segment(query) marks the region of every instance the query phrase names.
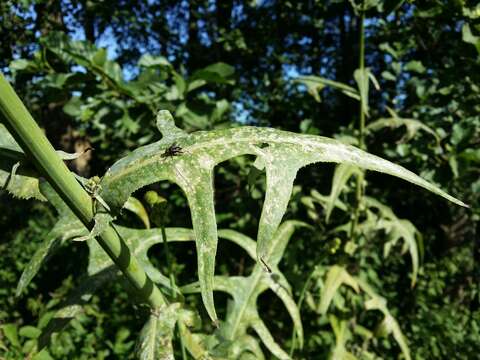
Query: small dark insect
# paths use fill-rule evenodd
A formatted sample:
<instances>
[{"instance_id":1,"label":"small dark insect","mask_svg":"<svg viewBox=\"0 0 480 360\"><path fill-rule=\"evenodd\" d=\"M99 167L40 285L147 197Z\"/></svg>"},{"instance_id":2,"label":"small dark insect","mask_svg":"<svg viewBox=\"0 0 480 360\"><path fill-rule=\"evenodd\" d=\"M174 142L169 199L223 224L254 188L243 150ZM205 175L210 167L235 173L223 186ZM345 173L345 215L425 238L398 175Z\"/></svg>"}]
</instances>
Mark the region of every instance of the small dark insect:
<instances>
[{"instance_id":1,"label":"small dark insect","mask_svg":"<svg viewBox=\"0 0 480 360\"><path fill-rule=\"evenodd\" d=\"M270 268L264 260L264 259L260 257L260 261L263 266L264 266L264 270L267 270L265 271L271 274L272 272L271 268Z\"/></svg>"},{"instance_id":2,"label":"small dark insect","mask_svg":"<svg viewBox=\"0 0 480 360\"><path fill-rule=\"evenodd\" d=\"M177 156L183 154L182 148L178 145L175 143L174 143L170 145L161 156L162 157L172 157Z\"/></svg>"}]
</instances>

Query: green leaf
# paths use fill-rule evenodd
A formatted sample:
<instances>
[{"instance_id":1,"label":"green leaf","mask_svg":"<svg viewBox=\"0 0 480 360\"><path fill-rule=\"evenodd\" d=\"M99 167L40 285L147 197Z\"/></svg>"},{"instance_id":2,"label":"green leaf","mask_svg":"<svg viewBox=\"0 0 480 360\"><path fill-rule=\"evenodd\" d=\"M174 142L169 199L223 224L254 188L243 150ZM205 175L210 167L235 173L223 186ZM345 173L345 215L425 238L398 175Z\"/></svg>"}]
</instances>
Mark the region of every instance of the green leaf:
<instances>
[{"instance_id":1,"label":"green leaf","mask_svg":"<svg viewBox=\"0 0 480 360\"><path fill-rule=\"evenodd\" d=\"M252 323L252 327L260 338L273 355L282 360L287 360L291 358L275 341L269 330L267 328L262 320L259 318Z\"/></svg>"},{"instance_id":2,"label":"green leaf","mask_svg":"<svg viewBox=\"0 0 480 360\"><path fill-rule=\"evenodd\" d=\"M187 92L190 92L199 88L203 86L208 83L205 80L201 79L198 79L188 82L187 88Z\"/></svg>"},{"instance_id":3,"label":"green leaf","mask_svg":"<svg viewBox=\"0 0 480 360\"><path fill-rule=\"evenodd\" d=\"M157 123L164 137L159 142L138 148L131 154L115 163L104 176L101 183L102 189L101 196L111 207L113 212L121 210L131 193L145 186L164 180L168 180L178 184L185 194L189 203L196 240L199 279L202 290L202 297L207 310L212 319L216 319L212 291L216 247L218 241L214 207L213 170L216 165L226 160L240 155L251 154L261 158L265 164L267 179L267 189L257 236L257 254L259 261L265 261L265 254L286 210L297 171L308 164L319 162L331 162L352 164L365 169L382 172L399 177L425 188L459 205L466 205L404 168L400 166L333 139L310 135L303 135L267 128L242 127L187 134L177 128L168 112L159 112ZM170 157L163 156L165 150L175 143L183 149L183 155Z\"/></svg>"},{"instance_id":4,"label":"green leaf","mask_svg":"<svg viewBox=\"0 0 480 360\"><path fill-rule=\"evenodd\" d=\"M329 358L332 360L356 360L357 358L351 353L346 349L346 344L348 340L352 337L350 332L348 328L348 321L344 320L340 320L336 317L332 315L333 316L329 316L329 320L335 335L335 346L332 351Z\"/></svg>"},{"instance_id":5,"label":"green leaf","mask_svg":"<svg viewBox=\"0 0 480 360\"><path fill-rule=\"evenodd\" d=\"M409 349L406 338L401 330L399 325L395 318L388 314L384 318L380 326L381 329L389 334L391 333L397 343L400 347L403 354L406 360L410 360L411 358Z\"/></svg>"},{"instance_id":6,"label":"green leaf","mask_svg":"<svg viewBox=\"0 0 480 360\"><path fill-rule=\"evenodd\" d=\"M341 164L336 166L334 174L332 181L332 185L325 212L326 214L326 222L328 223L332 210L336 206L339 196L343 190L348 181L353 175L360 176L361 172L359 168L353 165L347 164Z\"/></svg>"},{"instance_id":7,"label":"green leaf","mask_svg":"<svg viewBox=\"0 0 480 360\"><path fill-rule=\"evenodd\" d=\"M11 70L25 70L32 66L33 63L31 61L24 59L19 59L11 61L9 66Z\"/></svg>"},{"instance_id":8,"label":"green leaf","mask_svg":"<svg viewBox=\"0 0 480 360\"><path fill-rule=\"evenodd\" d=\"M412 60L405 65L405 70L415 72L421 74L425 73L426 69L423 65L421 61L416 60Z\"/></svg>"},{"instance_id":9,"label":"green leaf","mask_svg":"<svg viewBox=\"0 0 480 360\"><path fill-rule=\"evenodd\" d=\"M43 329L37 343L37 351L42 349L49 344L53 335L60 332L70 321L84 312L84 305L90 301L94 293L104 284L115 279L119 270L113 265L105 269L103 269L92 275L86 276L81 281L79 286L67 296L67 297L52 314L50 319Z\"/></svg>"},{"instance_id":10,"label":"green leaf","mask_svg":"<svg viewBox=\"0 0 480 360\"><path fill-rule=\"evenodd\" d=\"M100 67L103 67L107 59L107 50L104 48L100 48L102 49L99 49L93 54L92 59L92 63Z\"/></svg>"},{"instance_id":11,"label":"green leaf","mask_svg":"<svg viewBox=\"0 0 480 360\"><path fill-rule=\"evenodd\" d=\"M478 36L474 36L471 31L469 24L468 23L463 25L462 30L462 40L467 43L474 45L478 53L480 54L480 37Z\"/></svg>"},{"instance_id":12,"label":"green leaf","mask_svg":"<svg viewBox=\"0 0 480 360\"><path fill-rule=\"evenodd\" d=\"M337 265L333 265L335 266L331 266L327 274L327 277L320 296L321 300L319 307L319 311L322 315L326 313L332 301L335 294L339 288L342 284L346 284L352 288L358 293L359 291L359 287L358 283L344 268Z\"/></svg>"},{"instance_id":13,"label":"green leaf","mask_svg":"<svg viewBox=\"0 0 480 360\"><path fill-rule=\"evenodd\" d=\"M94 293L98 289L104 284L120 276L120 272L99 244L92 239L87 242L90 250L88 273L77 288L73 291L54 313L51 319L43 330L38 343L38 351L48 344L52 335L60 331L74 318L82 312L83 305L89 301ZM156 282L161 284L166 287L169 287L169 279L162 274L150 264L147 253L150 247L159 243L163 243L161 229L144 230L130 229L118 226L116 228L131 250L134 256L138 258L139 262L150 277ZM188 229L182 229L174 228L172 229L166 229L166 233L168 241L193 241L194 237L192 231ZM78 220L71 223L70 233L73 234L77 231L87 231ZM59 221L68 222L68 217L71 221L76 219L73 215L66 215ZM193 342L191 346L196 346ZM76 235L71 235L72 238Z\"/></svg>"},{"instance_id":14,"label":"green leaf","mask_svg":"<svg viewBox=\"0 0 480 360\"><path fill-rule=\"evenodd\" d=\"M233 299L230 305L226 320L220 324L219 330L228 341L233 341L247 334L249 328L253 328L270 352L279 358L289 359L289 357L274 340L267 327L260 318L257 308L258 297L269 288L281 299L294 323L294 328L301 347L303 343L303 329L298 308L291 296L289 283L277 267L284 253L286 247L295 229L300 226L306 226L306 224L296 221L286 221L279 228L272 242L272 246L265 256L265 261L270 264L270 272L265 272L260 264L256 264L251 274L247 277L233 276L234 277L216 276L214 283L214 290L225 292L231 295ZM254 259L256 258L255 247L255 241L244 235L232 230L219 230L219 236L235 243L240 246ZM199 292L198 283L182 286L183 293Z\"/></svg>"},{"instance_id":15,"label":"green leaf","mask_svg":"<svg viewBox=\"0 0 480 360\"><path fill-rule=\"evenodd\" d=\"M160 309L155 310L157 313L150 316L147 322L142 329L136 346L135 352L139 360L173 360L174 356L172 344L173 332L177 318L177 314L180 304L175 303Z\"/></svg>"},{"instance_id":16,"label":"green leaf","mask_svg":"<svg viewBox=\"0 0 480 360\"><path fill-rule=\"evenodd\" d=\"M310 196L306 196L302 198L302 202L307 206L311 207L314 203L318 203L319 204L325 209L326 209L330 201L330 196L325 196L321 194L317 191L316 190L312 190L310 194ZM335 207L343 211L347 211L348 209L346 204L344 203L337 197L334 203L334 207Z\"/></svg>"},{"instance_id":17,"label":"green leaf","mask_svg":"<svg viewBox=\"0 0 480 360\"><path fill-rule=\"evenodd\" d=\"M24 326L19 329L19 334L20 336L32 339L36 339L41 333L41 330L33 326L27 325L28 326Z\"/></svg>"},{"instance_id":18,"label":"green leaf","mask_svg":"<svg viewBox=\"0 0 480 360\"><path fill-rule=\"evenodd\" d=\"M129 94L129 89L123 85L123 75L119 64L106 59L107 54L105 49L99 49L87 41L73 41L65 34L61 32L51 32L46 37L41 40L45 46L61 60L67 64L73 63L84 67L101 78L111 87L115 88L116 90L121 89L122 92L126 92L134 98L134 94Z\"/></svg>"},{"instance_id":19,"label":"green leaf","mask_svg":"<svg viewBox=\"0 0 480 360\"><path fill-rule=\"evenodd\" d=\"M21 345L18 338L17 325L15 324L4 324L0 325L0 330L1 328L4 335L9 341L13 346L19 348Z\"/></svg>"},{"instance_id":20,"label":"green leaf","mask_svg":"<svg viewBox=\"0 0 480 360\"><path fill-rule=\"evenodd\" d=\"M122 70L119 64L115 62L110 61L106 61L103 67L100 69L102 73L109 77L109 78L115 82L117 86L119 86L123 87L123 75Z\"/></svg>"},{"instance_id":21,"label":"green leaf","mask_svg":"<svg viewBox=\"0 0 480 360\"><path fill-rule=\"evenodd\" d=\"M417 9L417 16L419 16L421 18L431 18L437 16L441 14L443 10L443 6L441 6L437 3L430 8L425 10L421 10Z\"/></svg>"},{"instance_id":22,"label":"green leaf","mask_svg":"<svg viewBox=\"0 0 480 360\"><path fill-rule=\"evenodd\" d=\"M406 360L411 360L410 351L405 337L402 332L398 323L388 310L386 300L377 294L366 282L359 280L359 283L363 291L367 293L370 297L370 299L364 303L367 310L379 310L384 315L384 319L379 326L376 331L377 333L392 334L394 338L399 346Z\"/></svg>"},{"instance_id":23,"label":"green leaf","mask_svg":"<svg viewBox=\"0 0 480 360\"><path fill-rule=\"evenodd\" d=\"M224 115L230 108L230 104L227 100L223 99L215 102L215 108L211 114L211 118L214 123L220 122L224 116Z\"/></svg>"},{"instance_id":24,"label":"green leaf","mask_svg":"<svg viewBox=\"0 0 480 360\"><path fill-rule=\"evenodd\" d=\"M70 153L60 150L56 150L57 155L63 160L74 160L79 158L89 151L93 150L91 149L93 148L89 148L85 149L80 152Z\"/></svg>"},{"instance_id":25,"label":"green leaf","mask_svg":"<svg viewBox=\"0 0 480 360\"><path fill-rule=\"evenodd\" d=\"M79 97L75 96L73 96L63 107L63 111L68 115L72 116L73 117L78 117L80 116L82 112L81 107L83 103Z\"/></svg>"},{"instance_id":26,"label":"green leaf","mask_svg":"<svg viewBox=\"0 0 480 360\"><path fill-rule=\"evenodd\" d=\"M463 15L471 19L478 19L480 16L480 4L477 4L476 7L469 8L464 6L462 8Z\"/></svg>"},{"instance_id":27,"label":"green leaf","mask_svg":"<svg viewBox=\"0 0 480 360\"><path fill-rule=\"evenodd\" d=\"M384 230L387 236L387 240L384 246L384 256L387 257L390 253L391 250L402 238L405 243L404 247L409 251L412 263L412 287L415 285L418 273L419 263L419 255L417 239L421 242L421 234L411 222L407 220L398 218L389 207L385 206L375 199L370 197L365 197L364 200L367 208L371 209L375 208L379 214L379 217L375 216L370 213L367 214L367 220L358 227L366 227L363 233L367 233L378 230Z\"/></svg>"},{"instance_id":28,"label":"green leaf","mask_svg":"<svg viewBox=\"0 0 480 360\"><path fill-rule=\"evenodd\" d=\"M234 84L232 77L235 71L234 67L223 62L219 62L208 66L202 69L196 71L192 76L191 80L201 79L209 82L225 84Z\"/></svg>"},{"instance_id":29,"label":"green leaf","mask_svg":"<svg viewBox=\"0 0 480 360\"><path fill-rule=\"evenodd\" d=\"M90 60L95 54L97 50L93 45L83 41L73 41L65 34L61 32L51 32L46 37L41 39L41 42L52 52L57 55L60 59L66 63L76 63L81 66L89 67L91 63Z\"/></svg>"},{"instance_id":30,"label":"green leaf","mask_svg":"<svg viewBox=\"0 0 480 360\"><path fill-rule=\"evenodd\" d=\"M53 357L49 354L47 350L43 349L45 350L43 350L36 354L32 357L32 360L53 360Z\"/></svg>"},{"instance_id":31,"label":"green leaf","mask_svg":"<svg viewBox=\"0 0 480 360\"><path fill-rule=\"evenodd\" d=\"M386 107L392 117L386 118L381 118L367 125L365 129L367 133L370 133L378 131L384 128L389 128L393 129L405 126L406 132L405 136L402 138L401 142L406 142L414 138L415 135L421 130L432 135L436 140L438 144L440 142L440 138L434 130L420 122L419 120L407 118L403 118L399 117L397 113L391 109Z\"/></svg>"},{"instance_id":32,"label":"green leaf","mask_svg":"<svg viewBox=\"0 0 480 360\"><path fill-rule=\"evenodd\" d=\"M81 242L93 239L98 236L107 229L109 225L114 219L108 212L97 212L94 216L94 225L88 234L86 234L73 238L73 241Z\"/></svg>"},{"instance_id":33,"label":"green leaf","mask_svg":"<svg viewBox=\"0 0 480 360\"><path fill-rule=\"evenodd\" d=\"M202 339L197 336L192 334L189 330L187 326L183 321L179 321L178 326L180 335L185 346L194 359L198 359L213 360L213 359L208 352L202 345Z\"/></svg>"},{"instance_id":34,"label":"green leaf","mask_svg":"<svg viewBox=\"0 0 480 360\"><path fill-rule=\"evenodd\" d=\"M391 45L388 43L383 43L379 45L379 47L381 50L386 52L391 55L394 59L398 59L399 55L397 51L393 49Z\"/></svg>"},{"instance_id":35,"label":"green leaf","mask_svg":"<svg viewBox=\"0 0 480 360\"><path fill-rule=\"evenodd\" d=\"M20 296L37 273L42 265L58 250L63 243L70 239L78 236L85 235L87 231L83 224L77 219L56 192L46 181L41 181L40 186L41 192L46 198L57 210L60 216L59 220L50 231L43 242L40 245L24 269L16 289L16 296Z\"/></svg>"},{"instance_id":36,"label":"green leaf","mask_svg":"<svg viewBox=\"0 0 480 360\"><path fill-rule=\"evenodd\" d=\"M321 102L321 98L319 92L325 87L329 86L340 91L344 94L357 100L361 100L359 94L357 90L345 84L328 79L322 77L312 76L302 76L295 79L294 82L304 84L307 88L309 93L314 97L317 102Z\"/></svg>"},{"instance_id":37,"label":"green leaf","mask_svg":"<svg viewBox=\"0 0 480 360\"><path fill-rule=\"evenodd\" d=\"M24 170L21 164L16 165L4 160L0 158L0 189L8 191L13 196L22 199L29 199L33 198L41 201L45 201L45 199L38 189L38 179L35 173L29 169ZM10 170L6 171L1 168L7 168L10 164ZM20 165L19 171L15 170Z\"/></svg>"},{"instance_id":38,"label":"green leaf","mask_svg":"<svg viewBox=\"0 0 480 360\"><path fill-rule=\"evenodd\" d=\"M479 148L475 149L469 148L464 151L460 153L458 157L462 159L462 160L469 161L476 163L480 163L480 150Z\"/></svg>"},{"instance_id":39,"label":"green leaf","mask_svg":"<svg viewBox=\"0 0 480 360\"><path fill-rule=\"evenodd\" d=\"M384 315L384 319L377 329L377 333L392 334L394 338L400 347L405 359L410 360L410 352L405 338L396 320L390 313L387 307L387 303L385 299L377 294L365 281L359 278L351 276L342 266L334 265L329 269L325 283L322 289L320 306L319 307L321 313L326 313L334 295L342 284L348 285L358 293L361 291L369 296L365 303L365 310L378 310ZM350 335L344 327L347 324L343 324L334 317L329 317L336 336L337 341L335 350L343 355L345 348L345 342L349 339Z\"/></svg>"},{"instance_id":40,"label":"green leaf","mask_svg":"<svg viewBox=\"0 0 480 360\"><path fill-rule=\"evenodd\" d=\"M386 80L393 81L395 82L397 78L396 77L396 76L392 74L393 73L387 71L383 71L381 74L382 77Z\"/></svg>"},{"instance_id":41,"label":"green leaf","mask_svg":"<svg viewBox=\"0 0 480 360\"><path fill-rule=\"evenodd\" d=\"M148 258L148 251L153 245L163 243L162 233L160 229L153 229L145 230L124 228L120 226L115 227L129 247L134 255L150 278L155 282L160 284L165 287L170 289L170 284L169 279L153 266ZM93 276L109 269L114 266L113 262L96 242L92 241L88 241L90 252L88 270L88 274ZM192 230L180 228L167 228L166 233L167 241L194 241L194 234Z\"/></svg>"},{"instance_id":42,"label":"green leaf","mask_svg":"<svg viewBox=\"0 0 480 360\"><path fill-rule=\"evenodd\" d=\"M177 91L179 95L178 97L179 99L183 99L184 98L184 94L187 88L187 85L185 80L181 75L174 71L172 71L173 80L174 80Z\"/></svg>"},{"instance_id":43,"label":"green leaf","mask_svg":"<svg viewBox=\"0 0 480 360\"><path fill-rule=\"evenodd\" d=\"M400 239L404 240L409 251L412 261L413 274L412 277L412 287L415 285L417 277L419 264L418 248L416 238L422 236L410 221L397 218L393 220L380 220L377 228L384 229L388 237L387 241L384 246L384 255L386 258L389 254L390 250Z\"/></svg>"},{"instance_id":44,"label":"green leaf","mask_svg":"<svg viewBox=\"0 0 480 360\"><path fill-rule=\"evenodd\" d=\"M33 278L38 272L40 268L60 247L65 241L73 237L76 237L85 234L86 230L78 221L78 228L72 227L72 219L61 218L55 225L44 240L37 249L35 253L25 268L18 283L16 291L16 296L20 296L21 294L27 287Z\"/></svg>"},{"instance_id":45,"label":"green leaf","mask_svg":"<svg viewBox=\"0 0 480 360\"><path fill-rule=\"evenodd\" d=\"M40 193L39 188L38 176L34 170L26 166L27 160L22 150L7 130L3 124L0 124L0 189L6 190L12 195L21 199L27 199L34 198L45 202L44 196Z\"/></svg>"},{"instance_id":46,"label":"green leaf","mask_svg":"<svg viewBox=\"0 0 480 360\"><path fill-rule=\"evenodd\" d=\"M182 103L176 110L175 116L183 120L185 124L191 127L199 129L209 127L209 121L208 114L205 112L191 107L186 103Z\"/></svg>"},{"instance_id":47,"label":"green leaf","mask_svg":"<svg viewBox=\"0 0 480 360\"><path fill-rule=\"evenodd\" d=\"M149 54L144 54L140 59L138 63L139 66L146 67L154 67L158 66L163 67L171 67L170 63L165 57L161 56L153 56Z\"/></svg>"},{"instance_id":48,"label":"green leaf","mask_svg":"<svg viewBox=\"0 0 480 360\"><path fill-rule=\"evenodd\" d=\"M23 151L6 128L1 122L0 124L0 155L6 157L10 154L7 152L11 152L11 157L15 160L19 160L24 159L24 155Z\"/></svg>"},{"instance_id":49,"label":"green leaf","mask_svg":"<svg viewBox=\"0 0 480 360\"><path fill-rule=\"evenodd\" d=\"M371 72L369 68L362 69L356 69L354 73L354 78L357 84L359 95L360 93L360 101L362 105L362 110L366 116L369 116L369 86L370 80L378 90L379 86L374 76Z\"/></svg>"},{"instance_id":50,"label":"green leaf","mask_svg":"<svg viewBox=\"0 0 480 360\"><path fill-rule=\"evenodd\" d=\"M149 229L150 227L150 222L148 214L145 208L141 202L141 201L132 196L130 196L126 202L124 206L125 209L130 211L138 216L145 226L145 228Z\"/></svg>"}]
</instances>

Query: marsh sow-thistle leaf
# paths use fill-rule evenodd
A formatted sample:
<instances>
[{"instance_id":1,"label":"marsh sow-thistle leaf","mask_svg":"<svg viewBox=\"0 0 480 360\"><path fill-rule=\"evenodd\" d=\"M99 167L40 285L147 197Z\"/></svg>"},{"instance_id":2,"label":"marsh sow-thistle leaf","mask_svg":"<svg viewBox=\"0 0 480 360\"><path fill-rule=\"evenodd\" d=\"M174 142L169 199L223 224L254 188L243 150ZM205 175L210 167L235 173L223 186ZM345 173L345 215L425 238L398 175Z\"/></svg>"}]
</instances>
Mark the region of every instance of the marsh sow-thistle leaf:
<instances>
[{"instance_id":1,"label":"marsh sow-thistle leaf","mask_svg":"<svg viewBox=\"0 0 480 360\"><path fill-rule=\"evenodd\" d=\"M303 329L299 309L292 297L290 286L278 267L286 247L296 228L308 226L302 222L290 220L285 222L280 225L265 256L265 261L271 265L271 273L264 272L260 265L256 264L248 277L238 276L215 276L214 290L228 293L232 298L229 304L226 318L220 325L219 331L223 340L235 347L241 339L246 339L249 328L253 329L269 351L279 359L291 359L288 355L274 339L268 328L258 313L257 300L266 290L270 289L279 297L292 320L295 333L299 341L299 346L303 347ZM219 230L219 236L235 243L241 247L254 259L256 258L255 251L255 241L244 235L231 230ZM193 283L182 288L183 293L198 292L199 288L198 283ZM243 343L244 348L248 345Z\"/></svg>"},{"instance_id":2,"label":"marsh sow-thistle leaf","mask_svg":"<svg viewBox=\"0 0 480 360\"><path fill-rule=\"evenodd\" d=\"M302 135L270 128L242 127L210 131L203 131L187 134L175 126L173 119L168 111L159 111L157 118L157 125L163 136L162 140L139 148L117 162L108 170L101 182L102 189L101 196L115 211L119 210L135 190L160 181L167 180L178 184L184 192L189 203L196 242L198 265L198 273L203 302L210 317L216 321L216 315L213 297L213 281L215 266L215 257L218 240L214 204L213 172L215 166L222 162L237 156L249 154L259 157L265 165L267 177L267 188L257 236L257 257L267 268L264 257L286 210L297 171L304 166L318 162L330 162L351 164L364 169L377 171L399 177L433 192L459 205L466 206L465 204L405 168L351 146L329 138L310 135ZM181 147L184 154L176 156L164 156L165 151L174 143Z\"/></svg>"},{"instance_id":3,"label":"marsh sow-thistle leaf","mask_svg":"<svg viewBox=\"0 0 480 360\"><path fill-rule=\"evenodd\" d=\"M29 199L33 198L42 201L46 201L39 188L39 183L38 174L29 166L24 166L28 164L28 160L23 151L3 124L0 123L0 189L6 190L15 197L22 199ZM64 160L72 160L76 159L92 149L88 148L82 152L76 153L68 153L57 149L57 154Z\"/></svg>"},{"instance_id":4,"label":"marsh sow-thistle leaf","mask_svg":"<svg viewBox=\"0 0 480 360\"><path fill-rule=\"evenodd\" d=\"M297 83L303 84L307 87L308 91L314 98L318 102L322 101L319 92L324 88L328 86L338 90L348 96L357 100L360 100L360 95L356 89L345 84L321 77L313 76L301 76L293 80Z\"/></svg>"},{"instance_id":5,"label":"marsh sow-thistle leaf","mask_svg":"<svg viewBox=\"0 0 480 360\"><path fill-rule=\"evenodd\" d=\"M46 181L40 181L39 190L56 209L59 215L59 220L50 231L24 269L16 289L16 296L20 296L37 273L42 265L52 256L65 241L74 237L84 235L87 230L78 219L73 214L60 197Z\"/></svg>"},{"instance_id":6,"label":"marsh sow-thistle leaf","mask_svg":"<svg viewBox=\"0 0 480 360\"><path fill-rule=\"evenodd\" d=\"M326 222L328 222L332 211L336 205L339 197L347 182L353 175L360 176L361 172L356 166L349 164L344 163L339 165L335 168L330 195L329 196L325 212Z\"/></svg>"},{"instance_id":7,"label":"marsh sow-thistle leaf","mask_svg":"<svg viewBox=\"0 0 480 360\"><path fill-rule=\"evenodd\" d=\"M22 199L27 199L34 198L38 200L45 201L45 197L39 192L38 178L31 176L31 172L24 168L23 163L24 165L26 159L22 150L11 135L7 130L4 125L0 123L0 190L5 190L15 197Z\"/></svg>"},{"instance_id":8,"label":"marsh sow-thistle leaf","mask_svg":"<svg viewBox=\"0 0 480 360\"><path fill-rule=\"evenodd\" d=\"M140 332L140 337L137 343L135 351L138 359L143 360L174 360L172 343L174 327L177 319L177 312L180 304L175 303L158 310L158 314L152 314Z\"/></svg>"},{"instance_id":9,"label":"marsh sow-thistle leaf","mask_svg":"<svg viewBox=\"0 0 480 360\"><path fill-rule=\"evenodd\" d=\"M385 335L391 334L399 346L405 359L409 360L411 359L409 347L403 334L396 320L391 314L388 309L386 299L378 295L369 284L360 278L350 275L345 268L337 265L332 265L328 271L325 282L320 295L321 299L319 309L322 314L326 313L334 297L342 285L346 285L353 289L356 293L363 292L368 298L364 303L366 311L375 310L379 311L383 314L384 318L377 329L377 336L381 333ZM352 358L350 357L345 357L345 344L349 335L348 331L344 327L341 322L339 323L336 318L331 316L330 319L337 341L336 347L333 349L332 358L336 358L335 356L344 355L338 358Z\"/></svg>"},{"instance_id":10,"label":"marsh sow-thistle leaf","mask_svg":"<svg viewBox=\"0 0 480 360\"><path fill-rule=\"evenodd\" d=\"M431 128L427 126L421 122L415 119L405 118L401 118L392 108L386 107L390 115L390 118L381 118L377 120L372 122L366 126L365 131L370 134L374 132L378 131L384 128L398 128L404 126L406 130L406 133L400 142L406 142L410 140L421 130L433 136L438 143L441 141L437 133Z\"/></svg>"}]
</instances>

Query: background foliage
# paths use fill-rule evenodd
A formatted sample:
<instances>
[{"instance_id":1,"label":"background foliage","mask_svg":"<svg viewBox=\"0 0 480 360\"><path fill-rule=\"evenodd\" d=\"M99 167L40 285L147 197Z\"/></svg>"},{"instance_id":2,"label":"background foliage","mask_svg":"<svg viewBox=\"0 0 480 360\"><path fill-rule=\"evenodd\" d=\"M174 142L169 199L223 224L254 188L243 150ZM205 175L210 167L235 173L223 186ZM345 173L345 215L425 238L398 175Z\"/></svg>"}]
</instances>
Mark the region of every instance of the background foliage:
<instances>
[{"instance_id":1,"label":"background foliage","mask_svg":"<svg viewBox=\"0 0 480 360\"><path fill-rule=\"evenodd\" d=\"M478 238L480 179L479 116L480 7L472 1L428 1L424 2L366 1L370 7L366 14L366 66L379 82L380 91L370 85L366 137L367 150L410 169L470 204L471 209L458 208L431 194L389 177L368 173L364 207L353 240L346 225L355 209L355 170L325 166L304 168L299 174L285 219L299 220L310 225L294 234L279 265L292 287L294 297L301 309L306 344L294 352L294 357L307 359L323 357L396 358L402 352L394 336L382 337L388 315L396 319L407 340L414 359L476 358L479 348L480 304L479 281L480 244ZM112 163L139 146L160 138L153 121L157 109L170 109L180 127L189 132L250 124L333 137L355 144L358 133L358 103L350 91L324 79L341 82L355 91L359 46L359 19L350 1L276 1L82 1L28 0L19 2L7 1L0 4L0 65L56 147L69 152L96 149L71 163L72 169L86 177L103 174ZM55 212L43 203L16 199L1 191L2 211L0 225L2 231L0 267L0 349L8 359L23 358L23 347L37 335L44 315L78 285L89 260L86 244L65 245L42 269L21 298L15 298L15 288L23 268L55 222ZM52 358L133 358L133 345L147 315L128 301L129 295L116 283L97 292L80 315L53 341L48 350ZM215 197L218 227L236 230L254 239L265 188L264 178L252 171L252 157L242 157L225 162L215 173ZM276 341L286 349L294 347L289 316L273 292L264 292L257 301L258 312L267 320ZM253 259L228 242L220 241L216 274L248 276L254 268ZM180 188L165 182L151 187L169 201L169 227L191 227L189 210ZM174 258L173 271L180 284L196 281L194 247L183 243L170 247ZM333 296L332 304L325 304L327 284L334 271L348 281ZM168 273L162 246L152 248L148 256L164 273ZM367 311L380 294L387 302L389 312ZM199 298L189 294L186 302L203 312ZM140 220L125 216L124 224L141 228ZM218 312L227 311L226 297L217 304ZM204 313L203 331L212 330ZM415 255L420 265L415 282ZM143 199L144 189L135 196Z\"/></svg>"}]
</instances>

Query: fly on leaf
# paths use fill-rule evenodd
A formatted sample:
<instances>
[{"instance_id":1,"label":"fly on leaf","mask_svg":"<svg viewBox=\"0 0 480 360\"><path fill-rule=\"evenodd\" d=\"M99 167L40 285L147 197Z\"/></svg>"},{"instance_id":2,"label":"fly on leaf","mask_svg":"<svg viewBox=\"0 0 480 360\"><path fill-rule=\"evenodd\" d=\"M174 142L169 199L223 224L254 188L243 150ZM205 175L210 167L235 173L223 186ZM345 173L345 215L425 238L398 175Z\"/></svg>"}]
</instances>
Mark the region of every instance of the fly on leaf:
<instances>
[{"instance_id":1,"label":"fly on leaf","mask_svg":"<svg viewBox=\"0 0 480 360\"><path fill-rule=\"evenodd\" d=\"M183 154L182 148L178 145L176 143L172 143L165 151L161 156L162 157L171 157L178 156Z\"/></svg>"}]
</instances>

